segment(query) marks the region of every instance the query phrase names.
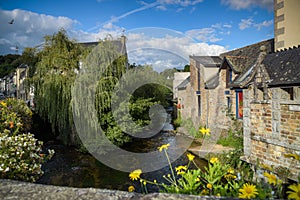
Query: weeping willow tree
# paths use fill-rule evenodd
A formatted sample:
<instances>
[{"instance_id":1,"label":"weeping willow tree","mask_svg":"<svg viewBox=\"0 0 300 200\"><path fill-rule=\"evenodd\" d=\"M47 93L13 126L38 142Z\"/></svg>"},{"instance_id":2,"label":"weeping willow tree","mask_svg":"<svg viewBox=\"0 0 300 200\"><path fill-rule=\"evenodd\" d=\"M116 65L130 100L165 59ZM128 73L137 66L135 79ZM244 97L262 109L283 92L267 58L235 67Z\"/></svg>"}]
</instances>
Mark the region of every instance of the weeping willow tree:
<instances>
[{"instance_id":1,"label":"weeping willow tree","mask_svg":"<svg viewBox=\"0 0 300 200\"><path fill-rule=\"evenodd\" d=\"M128 63L126 53L123 48L125 44L119 41L114 41L107 39L103 41L99 41L98 45L92 49L85 49L77 43L69 39L63 30L52 36L46 36L43 50L38 54L39 60L36 66L36 71L31 79L31 83L35 86L35 94L36 110L40 116L51 123L53 132L57 136L66 144L73 145L81 145L82 137L79 138L78 131L85 134L84 138L90 138L90 143L98 148L100 141L94 140L93 134L95 134L91 127L101 127L106 137L115 145L121 146L132 139L124 130L132 131L141 125L146 125L149 121L149 117L143 113L147 112L151 106L157 103L150 98L144 99L135 99L128 104L123 102L118 103L117 109L113 110L111 105L119 101L113 99L113 95L117 93L122 97L130 95L121 88L116 88L116 86L125 73ZM132 112L135 122L133 126L127 128L130 116L123 114L129 108ZM116 116L122 116L121 122L116 120L114 112L119 114ZM79 124L73 121L79 118ZM92 115L95 110L96 116Z\"/></svg>"},{"instance_id":2,"label":"weeping willow tree","mask_svg":"<svg viewBox=\"0 0 300 200\"><path fill-rule=\"evenodd\" d=\"M108 39L99 43L87 56L83 63L77 80L76 81L73 92L73 98L74 120L81 139L90 152L97 151L99 154L99 148L106 151L112 147L111 142L117 146L121 146L130 141L134 133L141 127L149 123L150 119L148 115L148 111L151 106L157 103L150 98L144 99L134 99L130 100L131 95L124 87L119 85L120 81L127 74L133 73L127 73L126 69L128 64L126 52L122 51L122 42L118 41L112 41ZM129 81L129 85L135 85L132 75L125 80ZM134 123L129 123L133 119ZM128 112L129 109L132 113Z\"/></svg>"},{"instance_id":3,"label":"weeping willow tree","mask_svg":"<svg viewBox=\"0 0 300 200\"><path fill-rule=\"evenodd\" d=\"M41 117L50 122L52 128L52 132L62 140L66 144L75 144L78 142L73 127L71 105L71 88L76 76L76 71L79 67L79 62L84 50L79 44L74 41L71 41L67 36L64 30L60 30L59 32L51 36L45 36L44 48L37 55L39 60L36 65L36 70L30 81L34 85L35 91L35 106L36 111Z\"/></svg>"}]
</instances>

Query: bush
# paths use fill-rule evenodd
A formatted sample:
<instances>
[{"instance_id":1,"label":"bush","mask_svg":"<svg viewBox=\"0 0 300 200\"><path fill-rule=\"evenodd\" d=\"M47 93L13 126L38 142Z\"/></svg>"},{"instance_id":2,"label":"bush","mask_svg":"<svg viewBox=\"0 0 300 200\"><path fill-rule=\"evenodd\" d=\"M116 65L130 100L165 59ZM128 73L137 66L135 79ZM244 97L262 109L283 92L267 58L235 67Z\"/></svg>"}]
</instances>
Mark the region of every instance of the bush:
<instances>
[{"instance_id":1,"label":"bush","mask_svg":"<svg viewBox=\"0 0 300 200\"><path fill-rule=\"evenodd\" d=\"M32 134L28 133L29 129L30 129L32 120L31 121L32 112L23 101L15 99L7 99L0 102L0 178L8 178L12 179L30 181L35 182L43 173L41 166L45 161L53 156L54 152L53 150L48 150L47 155L42 153L42 142L36 140Z\"/></svg>"}]
</instances>

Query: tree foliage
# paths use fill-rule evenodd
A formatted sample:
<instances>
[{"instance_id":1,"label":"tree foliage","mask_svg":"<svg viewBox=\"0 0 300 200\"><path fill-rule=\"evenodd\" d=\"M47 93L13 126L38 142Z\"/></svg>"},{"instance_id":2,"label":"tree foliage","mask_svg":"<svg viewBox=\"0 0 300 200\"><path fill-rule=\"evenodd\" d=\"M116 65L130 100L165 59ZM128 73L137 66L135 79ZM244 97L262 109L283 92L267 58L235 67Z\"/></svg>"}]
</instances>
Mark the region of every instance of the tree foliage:
<instances>
[{"instance_id":1,"label":"tree foliage","mask_svg":"<svg viewBox=\"0 0 300 200\"><path fill-rule=\"evenodd\" d=\"M14 54L0 55L0 78L4 77L11 73L18 67L22 64L25 64L31 67L30 70L31 71L30 74L33 74L34 72L34 68L36 61L37 63L37 58L35 55L35 49L33 48L25 48L22 54L23 55Z\"/></svg>"},{"instance_id":2,"label":"tree foliage","mask_svg":"<svg viewBox=\"0 0 300 200\"><path fill-rule=\"evenodd\" d=\"M20 58L20 55L14 54L9 54L7 55L0 55L0 78L6 76L15 70L19 65L20 64L18 58Z\"/></svg>"},{"instance_id":3,"label":"tree foliage","mask_svg":"<svg viewBox=\"0 0 300 200\"><path fill-rule=\"evenodd\" d=\"M31 83L34 84L35 90L35 96L36 110L39 115L51 123L53 132L57 135L67 144L74 144L76 139L72 131L73 127L71 107L71 88L76 76L76 71L79 67L79 61L83 52L83 50L81 46L68 38L65 32L62 30L51 36L46 36L43 50L38 53L38 60L35 73L31 79Z\"/></svg>"}]
</instances>

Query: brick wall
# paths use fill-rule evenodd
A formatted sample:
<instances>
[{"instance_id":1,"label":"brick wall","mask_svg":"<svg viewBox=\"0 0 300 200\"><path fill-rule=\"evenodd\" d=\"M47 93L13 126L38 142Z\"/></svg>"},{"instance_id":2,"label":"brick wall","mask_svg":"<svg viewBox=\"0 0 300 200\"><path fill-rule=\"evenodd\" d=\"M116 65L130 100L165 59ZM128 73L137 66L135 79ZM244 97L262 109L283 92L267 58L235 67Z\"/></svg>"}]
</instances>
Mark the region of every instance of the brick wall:
<instances>
[{"instance_id":1,"label":"brick wall","mask_svg":"<svg viewBox=\"0 0 300 200\"><path fill-rule=\"evenodd\" d=\"M271 100L267 102L263 101L253 101L253 91L250 89L244 89L244 113L245 111L244 120L244 153L245 155L244 160L255 165L256 165L258 160L261 165L273 166L274 172L280 167L284 167L290 170L289 178L297 181L300 170L300 161L284 156L287 154L300 154L300 104L292 101L283 101L281 97L283 91L279 88L271 88Z\"/></svg>"},{"instance_id":2,"label":"brick wall","mask_svg":"<svg viewBox=\"0 0 300 200\"><path fill-rule=\"evenodd\" d=\"M293 111L289 109L290 105L284 104L282 105L281 106L281 127L280 125L281 140L285 141L288 144L293 144L299 146L300 146L300 111Z\"/></svg>"}]
</instances>

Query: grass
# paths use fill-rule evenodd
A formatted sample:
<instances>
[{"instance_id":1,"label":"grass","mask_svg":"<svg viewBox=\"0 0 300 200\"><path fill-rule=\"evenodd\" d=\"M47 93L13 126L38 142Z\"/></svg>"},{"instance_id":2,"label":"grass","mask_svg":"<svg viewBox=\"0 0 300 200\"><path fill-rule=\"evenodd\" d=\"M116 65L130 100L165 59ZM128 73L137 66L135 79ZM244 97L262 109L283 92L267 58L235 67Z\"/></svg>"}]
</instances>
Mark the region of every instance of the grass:
<instances>
[{"instance_id":1,"label":"grass","mask_svg":"<svg viewBox=\"0 0 300 200\"><path fill-rule=\"evenodd\" d=\"M228 133L220 137L216 144L219 144L225 146L232 147L236 149L239 149L243 147L243 134L239 131L234 132L233 130L229 130Z\"/></svg>"}]
</instances>

